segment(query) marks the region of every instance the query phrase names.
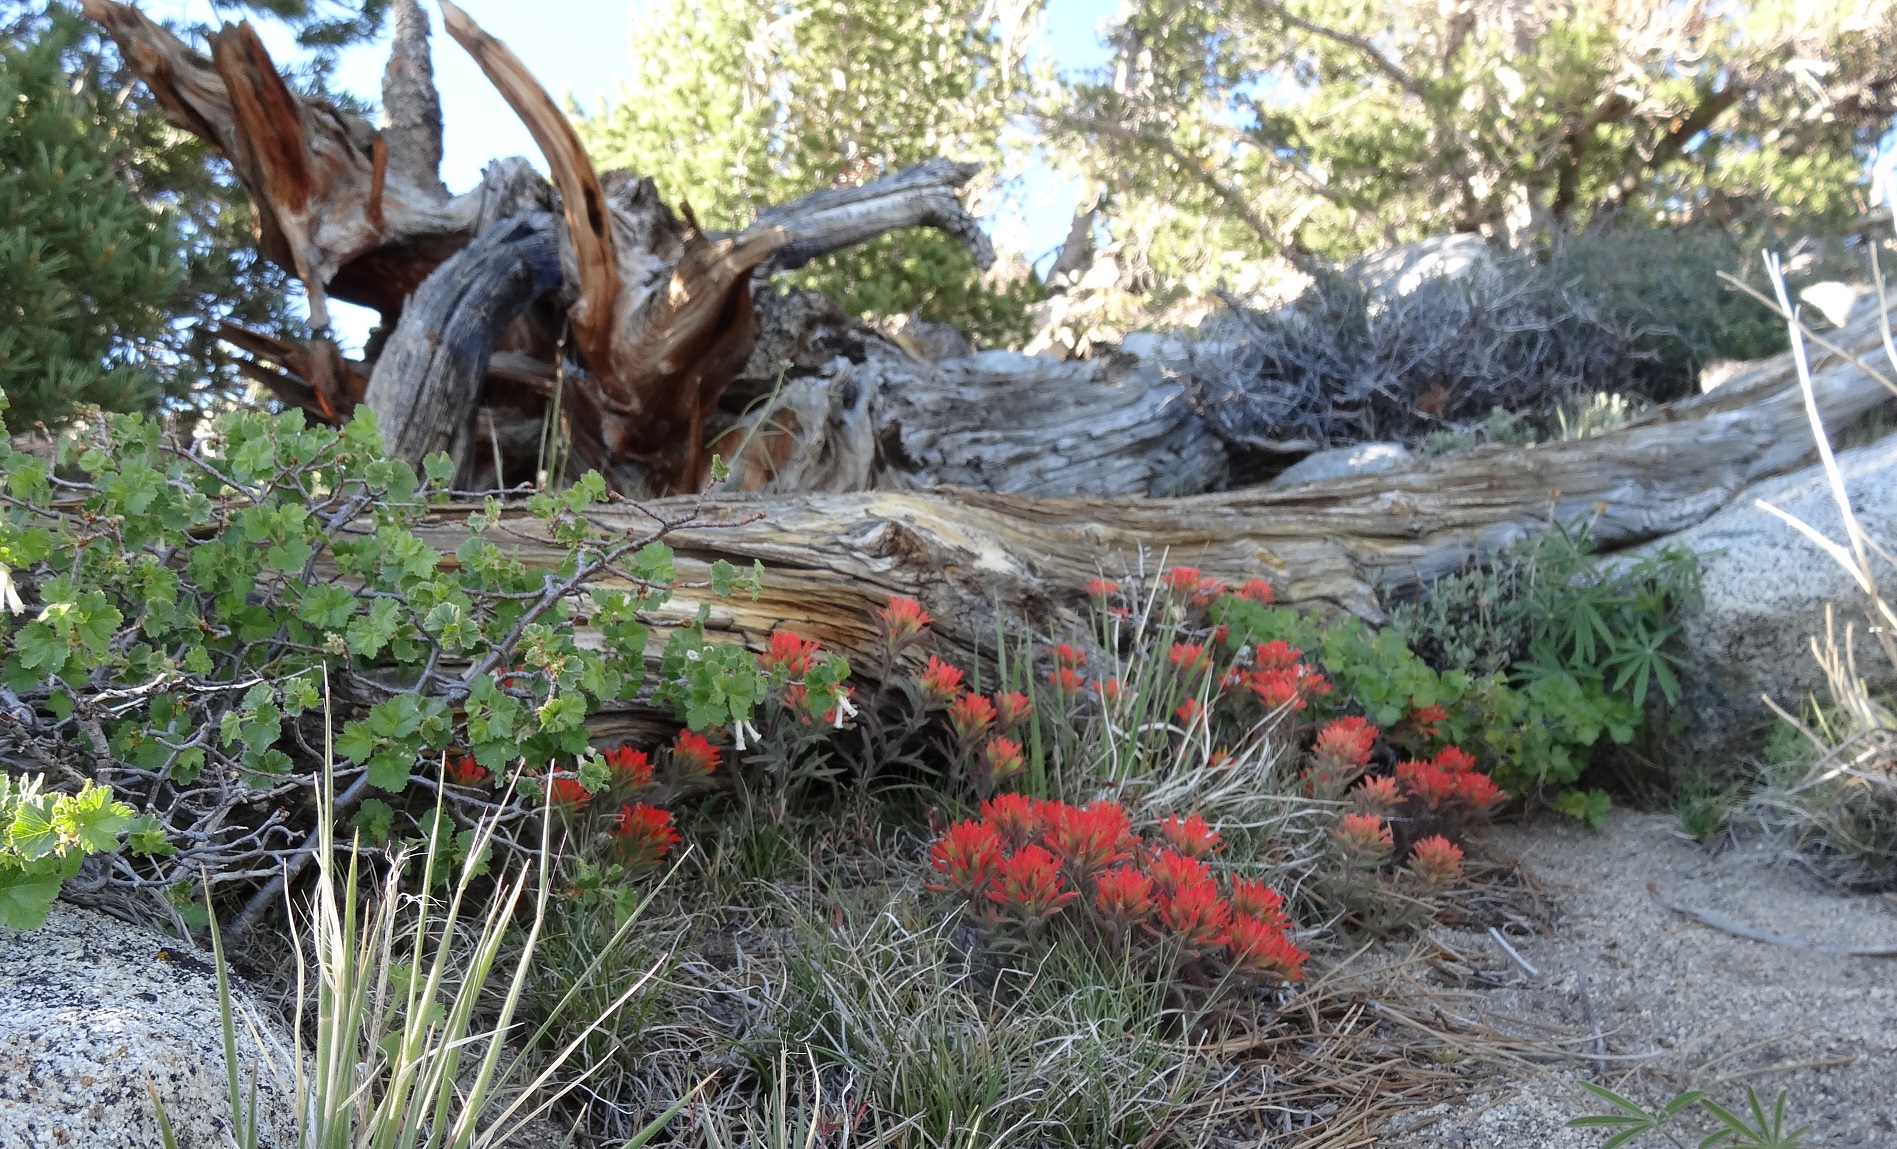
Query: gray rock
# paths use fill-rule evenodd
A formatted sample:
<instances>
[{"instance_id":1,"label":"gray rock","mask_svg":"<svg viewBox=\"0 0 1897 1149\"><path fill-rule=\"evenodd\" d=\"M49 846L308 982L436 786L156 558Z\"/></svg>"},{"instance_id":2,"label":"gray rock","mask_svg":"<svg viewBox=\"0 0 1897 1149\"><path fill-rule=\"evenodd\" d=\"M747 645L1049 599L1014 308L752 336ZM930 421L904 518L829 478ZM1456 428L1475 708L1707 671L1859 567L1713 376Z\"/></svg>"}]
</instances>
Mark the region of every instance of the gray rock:
<instances>
[{"instance_id":1,"label":"gray rock","mask_svg":"<svg viewBox=\"0 0 1897 1149\"><path fill-rule=\"evenodd\" d=\"M59 903L42 929L23 932L0 929L0 1131L0 1149L154 1149L162 1144L147 1081L157 1089L181 1149L219 1149L228 1144L229 1106L214 968L205 956L155 932ZM252 1028L263 1034L271 1063L280 1071L289 1067L288 1043L271 1019L240 990L236 1033L247 1081L260 1062ZM294 1145L294 1103L290 1090L264 1071L257 1092L263 1146Z\"/></svg>"},{"instance_id":2,"label":"gray rock","mask_svg":"<svg viewBox=\"0 0 1897 1149\"><path fill-rule=\"evenodd\" d=\"M1471 233L1456 233L1398 245L1368 253L1349 265L1346 271L1364 285L1374 299L1406 296L1425 282L1436 279L1466 280L1494 269L1494 254L1482 236Z\"/></svg>"},{"instance_id":3,"label":"gray rock","mask_svg":"<svg viewBox=\"0 0 1897 1149\"><path fill-rule=\"evenodd\" d=\"M1846 623L1856 623L1857 668L1873 684L1897 682L1897 673L1865 631L1869 599L1843 569L1809 540L1756 504L1762 499L1801 519L1835 542L1845 541L1844 528L1821 467L1816 466L1754 485L1705 522L1643 549L1678 543L1699 553L1706 606L1684 622L1682 641L1697 670L1688 680L1685 703L1693 717L1690 741L1703 748L1735 748L1772 720L1760 697L1764 693L1794 713L1809 695L1828 701L1824 676L1811 654L1810 639L1824 633L1826 604L1835 606L1840 643ZM1888 436L1872 444L1840 453L1837 457L1856 516L1868 535L1890 549L1897 540L1897 436ZM1873 556L1885 594L1897 589L1897 570Z\"/></svg>"},{"instance_id":4,"label":"gray rock","mask_svg":"<svg viewBox=\"0 0 1897 1149\"><path fill-rule=\"evenodd\" d=\"M1284 487L1305 483L1384 471L1407 464L1411 459L1411 453L1401 444L1390 442L1370 442L1315 452L1305 457L1272 479L1269 486Z\"/></svg>"}]
</instances>

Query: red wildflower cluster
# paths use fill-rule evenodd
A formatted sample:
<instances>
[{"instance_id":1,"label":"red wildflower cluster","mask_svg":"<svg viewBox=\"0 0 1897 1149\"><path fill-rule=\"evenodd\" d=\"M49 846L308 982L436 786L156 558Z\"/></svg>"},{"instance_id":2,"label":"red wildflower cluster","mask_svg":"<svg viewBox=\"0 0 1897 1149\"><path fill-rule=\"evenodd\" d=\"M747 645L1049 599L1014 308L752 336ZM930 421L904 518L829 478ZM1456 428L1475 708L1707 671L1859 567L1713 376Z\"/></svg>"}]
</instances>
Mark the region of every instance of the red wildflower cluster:
<instances>
[{"instance_id":1,"label":"red wildflower cluster","mask_svg":"<svg viewBox=\"0 0 1897 1149\"><path fill-rule=\"evenodd\" d=\"M1118 803L1102 800L1082 807L1002 793L980 804L980 819L955 823L937 836L929 851L930 865L937 877L932 889L958 894L991 925L1013 922L1035 929L1079 901L1079 936L1095 939L1117 954L1133 939L1171 940L1175 949L1138 951L1154 956L1174 951L1181 960L1219 962L1227 972L1255 979L1296 980L1306 956L1291 940L1282 897L1260 881L1234 877L1225 896L1205 860L1220 849L1219 835L1199 813L1164 818L1147 840L1133 830L1128 812Z\"/></svg>"},{"instance_id":2,"label":"red wildflower cluster","mask_svg":"<svg viewBox=\"0 0 1897 1149\"><path fill-rule=\"evenodd\" d=\"M1017 849L1036 840L1046 828L1045 802L1012 792L996 795L980 804L979 811L982 821L996 830L1009 849Z\"/></svg>"},{"instance_id":3,"label":"red wildflower cluster","mask_svg":"<svg viewBox=\"0 0 1897 1149\"><path fill-rule=\"evenodd\" d=\"M1487 775L1476 772L1474 757L1454 745L1441 750L1432 760L1425 762L1402 762L1396 768L1396 781L1407 796L1432 812L1451 804L1460 808L1459 812L1475 815L1485 815L1507 796Z\"/></svg>"},{"instance_id":4,"label":"red wildflower cluster","mask_svg":"<svg viewBox=\"0 0 1897 1149\"><path fill-rule=\"evenodd\" d=\"M1339 764L1361 767L1367 764L1379 733L1378 729L1361 716L1348 716L1331 721L1320 730L1313 747L1314 755Z\"/></svg>"},{"instance_id":5,"label":"red wildflower cluster","mask_svg":"<svg viewBox=\"0 0 1897 1149\"><path fill-rule=\"evenodd\" d=\"M1176 595L1189 595L1198 589L1202 581L1202 577L1198 569L1189 567L1172 567L1162 573L1160 580L1161 586L1170 593Z\"/></svg>"},{"instance_id":6,"label":"red wildflower cluster","mask_svg":"<svg viewBox=\"0 0 1897 1149\"><path fill-rule=\"evenodd\" d=\"M1087 589L1090 597L1103 602L1119 591L1119 585L1115 582L1099 578L1094 578L1089 581Z\"/></svg>"},{"instance_id":7,"label":"red wildflower cluster","mask_svg":"<svg viewBox=\"0 0 1897 1149\"><path fill-rule=\"evenodd\" d=\"M996 707L988 698L971 692L964 694L949 704L947 711L947 718L958 745L964 749L969 748L989 730L996 717Z\"/></svg>"},{"instance_id":8,"label":"red wildflower cluster","mask_svg":"<svg viewBox=\"0 0 1897 1149\"><path fill-rule=\"evenodd\" d=\"M781 669L792 679L800 679L809 671L812 658L821 645L815 640L806 640L788 631L778 631L771 635L766 650L758 656L759 667L768 674Z\"/></svg>"},{"instance_id":9,"label":"red wildflower cluster","mask_svg":"<svg viewBox=\"0 0 1897 1149\"><path fill-rule=\"evenodd\" d=\"M1430 704L1416 709L1409 715L1409 719L1424 736L1434 738L1438 736L1440 725L1448 720L1448 714L1445 708L1436 704Z\"/></svg>"},{"instance_id":10,"label":"red wildflower cluster","mask_svg":"<svg viewBox=\"0 0 1897 1149\"><path fill-rule=\"evenodd\" d=\"M1100 871L1132 857L1135 841L1127 812L1117 803L1099 800L1082 809L1053 802L1045 812L1044 841L1061 861L1065 872L1077 883L1083 882Z\"/></svg>"},{"instance_id":11,"label":"red wildflower cluster","mask_svg":"<svg viewBox=\"0 0 1897 1149\"><path fill-rule=\"evenodd\" d=\"M1275 601L1275 595L1269 582L1261 578L1252 578L1246 582L1235 592L1238 597L1263 605L1272 605Z\"/></svg>"},{"instance_id":12,"label":"red wildflower cluster","mask_svg":"<svg viewBox=\"0 0 1897 1149\"><path fill-rule=\"evenodd\" d=\"M991 789L1005 779L1021 772L1025 767L1024 749L1020 743L1005 737L996 737L985 745L981 754L981 766L986 787Z\"/></svg>"},{"instance_id":13,"label":"red wildflower cluster","mask_svg":"<svg viewBox=\"0 0 1897 1149\"><path fill-rule=\"evenodd\" d=\"M614 783L625 790L635 790L648 785L653 781L654 772L647 753L622 744L618 747L606 750L603 757L612 772Z\"/></svg>"},{"instance_id":14,"label":"red wildflower cluster","mask_svg":"<svg viewBox=\"0 0 1897 1149\"><path fill-rule=\"evenodd\" d=\"M1073 667L1067 666L1057 666L1048 676L1048 680L1066 704L1071 704L1086 681L1085 676Z\"/></svg>"},{"instance_id":15,"label":"red wildflower cluster","mask_svg":"<svg viewBox=\"0 0 1897 1149\"><path fill-rule=\"evenodd\" d=\"M656 867L671 847L680 840L670 812L642 803L622 806L612 833L612 845L617 859L630 870L637 871Z\"/></svg>"},{"instance_id":16,"label":"red wildflower cluster","mask_svg":"<svg viewBox=\"0 0 1897 1149\"><path fill-rule=\"evenodd\" d=\"M1290 928L1290 920L1283 910L1283 897L1265 883L1256 879L1234 878L1231 883L1231 901L1235 915L1247 917L1274 929L1282 930Z\"/></svg>"},{"instance_id":17,"label":"red wildflower cluster","mask_svg":"<svg viewBox=\"0 0 1897 1149\"><path fill-rule=\"evenodd\" d=\"M882 635L892 655L921 640L932 619L914 599L893 595L884 607L872 609L871 616Z\"/></svg>"},{"instance_id":18,"label":"red wildflower cluster","mask_svg":"<svg viewBox=\"0 0 1897 1149\"><path fill-rule=\"evenodd\" d=\"M1195 699L1189 698L1174 709L1174 717L1178 720L1179 724L1189 732L1199 719L1203 706Z\"/></svg>"},{"instance_id":19,"label":"red wildflower cluster","mask_svg":"<svg viewBox=\"0 0 1897 1149\"><path fill-rule=\"evenodd\" d=\"M1380 776L1365 779L1361 785L1351 791L1352 802L1357 812L1387 817L1397 809L1402 800L1396 779L1389 776Z\"/></svg>"},{"instance_id":20,"label":"red wildflower cluster","mask_svg":"<svg viewBox=\"0 0 1897 1149\"><path fill-rule=\"evenodd\" d=\"M1195 676L1209 667L1210 659L1205 644L1177 642L1172 645L1168 653L1168 661L1184 676Z\"/></svg>"},{"instance_id":21,"label":"red wildflower cluster","mask_svg":"<svg viewBox=\"0 0 1897 1149\"><path fill-rule=\"evenodd\" d=\"M1335 833L1346 854L1353 863L1369 868L1380 866L1394 848L1392 830L1379 815L1368 813L1347 813L1342 816Z\"/></svg>"},{"instance_id":22,"label":"red wildflower cluster","mask_svg":"<svg viewBox=\"0 0 1897 1149\"><path fill-rule=\"evenodd\" d=\"M986 896L1005 915L1031 925L1045 921L1078 896L1063 883L1058 860L1049 851L1038 845L1027 845L1002 859Z\"/></svg>"},{"instance_id":23,"label":"red wildflower cluster","mask_svg":"<svg viewBox=\"0 0 1897 1149\"><path fill-rule=\"evenodd\" d=\"M1057 667L1078 668L1086 663L1086 656L1084 651L1066 643L1059 643L1054 650L1054 656Z\"/></svg>"},{"instance_id":24,"label":"red wildflower cluster","mask_svg":"<svg viewBox=\"0 0 1897 1149\"><path fill-rule=\"evenodd\" d=\"M590 801L591 793L574 777L556 777L550 782L549 795L554 806L570 811L576 811L584 807Z\"/></svg>"},{"instance_id":25,"label":"red wildflower cluster","mask_svg":"<svg viewBox=\"0 0 1897 1149\"><path fill-rule=\"evenodd\" d=\"M1332 720L1320 730L1312 748L1310 765L1303 774L1306 792L1328 798L1340 796L1345 788L1360 775L1368 763L1379 733L1378 728L1357 715Z\"/></svg>"},{"instance_id":26,"label":"red wildflower cluster","mask_svg":"<svg viewBox=\"0 0 1897 1149\"><path fill-rule=\"evenodd\" d=\"M1323 674L1302 660L1302 651L1279 639L1260 645L1253 651L1251 668L1238 671L1237 680L1252 692L1267 710L1286 708L1292 711L1303 710L1310 699L1330 693L1331 684Z\"/></svg>"},{"instance_id":27,"label":"red wildflower cluster","mask_svg":"<svg viewBox=\"0 0 1897 1149\"><path fill-rule=\"evenodd\" d=\"M995 827L986 823L965 820L954 824L935 839L930 848L930 865L942 878L942 884L929 886L939 892L953 892L972 900L985 894L1007 852Z\"/></svg>"},{"instance_id":28,"label":"red wildflower cluster","mask_svg":"<svg viewBox=\"0 0 1897 1149\"><path fill-rule=\"evenodd\" d=\"M688 730L681 730L672 748L671 757L674 768L685 776L707 776L713 773L720 761L720 751L701 735Z\"/></svg>"},{"instance_id":29,"label":"red wildflower cluster","mask_svg":"<svg viewBox=\"0 0 1897 1149\"><path fill-rule=\"evenodd\" d=\"M1447 886L1460 877L1463 852L1441 835L1433 835L1417 842L1411 849L1407 864L1409 868L1429 885L1435 887Z\"/></svg>"},{"instance_id":30,"label":"red wildflower cluster","mask_svg":"<svg viewBox=\"0 0 1897 1149\"><path fill-rule=\"evenodd\" d=\"M445 771L448 782L455 785L469 787L485 784L490 773L470 756L458 756L448 759Z\"/></svg>"},{"instance_id":31,"label":"red wildflower cluster","mask_svg":"<svg viewBox=\"0 0 1897 1149\"><path fill-rule=\"evenodd\" d=\"M1203 816L1195 812L1186 816L1170 815L1159 822L1158 831L1172 850L1187 857L1198 858L1220 851L1223 847L1218 833L1206 821Z\"/></svg>"},{"instance_id":32,"label":"red wildflower cluster","mask_svg":"<svg viewBox=\"0 0 1897 1149\"><path fill-rule=\"evenodd\" d=\"M922 692L925 709L934 710L946 706L961 693L964 675L961 669L943 661L936 655L930 654L923 672L915 679Z\"/></svg>"},{"instance_id":33,"label":"red wildflower cluster","mask_svg":"<svg viewBox=\"0 0 1897 1149\"><path fill-rule=\"evenodd\" d=\"M1031 700L1023 693L1016 691L1000 692L993 696L998 734L1009 734L1032 716L1033 710Z\"/></svg>"}]
</instances>

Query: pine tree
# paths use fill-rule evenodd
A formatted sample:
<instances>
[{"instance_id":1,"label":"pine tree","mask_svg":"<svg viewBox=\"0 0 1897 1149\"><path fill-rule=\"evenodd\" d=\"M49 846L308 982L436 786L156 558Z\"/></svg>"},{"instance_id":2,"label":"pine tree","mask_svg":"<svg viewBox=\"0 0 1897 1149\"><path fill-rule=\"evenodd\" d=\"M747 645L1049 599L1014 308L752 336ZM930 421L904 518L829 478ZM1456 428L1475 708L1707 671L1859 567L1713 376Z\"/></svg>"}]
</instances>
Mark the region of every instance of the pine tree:
<instances>
[{"instance_id":1,"label":"pine tree","mask_svg":"<svg viewBox=\"0 0 1897 1149\"><path fill-rule=\"evenodd\" d=\"M741 228L762 208L820 188L862 182L937 155L985 164L987 185L973 190L977 211L1003 160L999 142L1025 82L1018 40L1025 25L1010 27L992 16L993 6L961 0L656 0L638 11L632 33L632 76L615 98L577 125L599 168L624 167L653 178L669 202L687 201L706 227ZM987 343L1006 342L1025 333L1024 306L1036 292L1031 283L997 291L985 286L965 247L934 231L897 233L813 264L800 277L803 284L828 289L854 314L920 313L924 318L955 323Z\"/></svg>"},{"instance_id":2,"label":"pine tree","mask_svg":"<svg viewBox=\"0 0 1897 1149\"><path fill-rule=\"evenodd\" d=\"M148 407L162 390L148 357L151 342L167 326L166 306L176 298L185 276L178 254L184 244L176 222L165 210L141 200L123 174L132 158L128 140L117 129L118 115L85 76L69 73L69 55L85 34L75 17L56 9L25 34L0 40L0 106L8 110L0 125L0 389L9 397L14 426L61 419L83 402L121 411Z\"/></svg>"}]
</instances>

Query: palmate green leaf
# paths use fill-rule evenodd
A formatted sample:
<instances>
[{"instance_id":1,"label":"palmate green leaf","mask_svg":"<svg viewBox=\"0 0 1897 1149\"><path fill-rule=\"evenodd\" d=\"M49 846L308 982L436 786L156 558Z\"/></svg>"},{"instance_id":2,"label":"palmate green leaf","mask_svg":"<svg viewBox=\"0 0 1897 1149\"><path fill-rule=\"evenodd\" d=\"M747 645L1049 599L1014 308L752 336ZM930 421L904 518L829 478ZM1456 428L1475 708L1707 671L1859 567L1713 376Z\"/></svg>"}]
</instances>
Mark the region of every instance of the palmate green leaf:
<instances>
[{"instance_id":1,"label":"palmate green leaf","mask_svg":"<svg viewBox=\"0 0 1897 1149\"><path fill-rule=\"evenodd\" d=\"M62 876L56 871L30 873L19 867L0 862L0 927L17 930L34 930L45 924L52 904L57 898L62 885Z\"/></svg>"}]
</instances>

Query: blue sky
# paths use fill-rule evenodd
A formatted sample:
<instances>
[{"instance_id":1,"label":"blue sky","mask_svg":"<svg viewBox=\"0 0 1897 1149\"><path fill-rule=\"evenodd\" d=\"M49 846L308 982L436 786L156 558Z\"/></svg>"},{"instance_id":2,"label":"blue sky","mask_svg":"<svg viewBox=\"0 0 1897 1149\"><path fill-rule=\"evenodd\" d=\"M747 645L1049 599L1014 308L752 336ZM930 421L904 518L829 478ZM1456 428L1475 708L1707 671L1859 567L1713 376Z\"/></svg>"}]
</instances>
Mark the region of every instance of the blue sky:
<instances>
[{"instance_id":1,"label":"blue sky","mask_svg":"<svg viewBox=\"0 0 1897 1149\"><path fill-rule=\"evenodd\" d=\"M614 92L629 66L629 22L637 0L459 0L463 8L486 30L506 43L559 101L569 97L589 109ZM440 31L439 10L425 0L435 32L433 62L445 112L443 179L454 192L473 187L489 159L522 154L546 170L529 134L466 54ZM1026 171L1012 218L996 221L994 228L1034 258L1050 253L1063 239L1083 190L1040 163ZM1069 71L1097 67L1107 59L1099 28L1118 9L1118 0L1046 0L1043 47L1058 67ZM378 99L387 40L352 47L340 58L334 84L370 102ZM216 23L210 0L144 0L141 6L155 17ZM358 347L374 316L364 313L338 315L339 333L352 348ZM280 62L296 57L296 48L282 29L259 26L268 46Z\"/></svg>"}]
</instances>

